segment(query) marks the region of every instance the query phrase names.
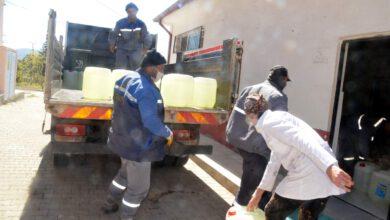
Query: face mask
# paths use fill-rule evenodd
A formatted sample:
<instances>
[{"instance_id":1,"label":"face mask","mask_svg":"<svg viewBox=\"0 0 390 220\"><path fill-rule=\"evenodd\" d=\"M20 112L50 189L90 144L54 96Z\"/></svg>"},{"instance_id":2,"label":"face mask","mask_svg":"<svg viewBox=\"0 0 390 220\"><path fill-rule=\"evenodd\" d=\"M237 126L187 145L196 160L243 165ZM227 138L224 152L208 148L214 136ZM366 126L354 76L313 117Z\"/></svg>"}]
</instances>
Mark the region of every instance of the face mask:
<instances>
[{"instance_id":1,"label":"face mask","mask_svg":"<svg viewBox=\"0 0 390 220\"><path fill-rule=\"evenodd\" d=\"M162 79L164 74L162 72L158 72L156 76L155 82L156 81L158 81Z\"/></svg>"},{"instance_id":2,"label":"face mask","mask_svg":"<svg viewBox=\"0 0 390 220\"><path fill-rule=\"evenodd\" d=\"M163 76L163 73L158 70L158 68L154 67L154 73L152 77L153 81L156 82L160 80Z\"/></svg>"}]
</instances>

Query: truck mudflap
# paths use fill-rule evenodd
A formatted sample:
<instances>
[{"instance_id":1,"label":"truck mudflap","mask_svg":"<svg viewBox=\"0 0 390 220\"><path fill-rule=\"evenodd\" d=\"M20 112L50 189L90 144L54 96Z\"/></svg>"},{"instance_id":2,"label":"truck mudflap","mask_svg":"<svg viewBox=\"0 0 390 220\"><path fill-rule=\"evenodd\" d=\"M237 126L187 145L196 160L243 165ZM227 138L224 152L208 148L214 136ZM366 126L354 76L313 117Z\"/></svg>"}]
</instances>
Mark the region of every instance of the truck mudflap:
<instances>
[{"instance_id":1,"label":"truck mudflap","mask_svg":"<svg viewBox=\"0 0 390 220\"><path fill-rule=\"evenodd\" d=\"M205 110L191 109L169 108L169 107L165 109L165 123L192 124L218 125L223 123L227 121L228 116L228 112L221 110ZM112 107L86 106L66 105L56 104L47 106L47 111L51 113L55 117L66 119L77 119L100 120L111 120L112 111Z\"/></svg>"},{"instance_id":2,"label":"truck mudflap","mask_svg":"<svg viewBox=\"0 0 390 220\"><path fill-rule=\"evenodd\" d=\"M202 154L212 154L213 148L213 146L211 145L188 145L177 142L175 142L168 148L166 148L166 154L172 156L181 156L185 155Z\"/></svg>"}]
</instances>

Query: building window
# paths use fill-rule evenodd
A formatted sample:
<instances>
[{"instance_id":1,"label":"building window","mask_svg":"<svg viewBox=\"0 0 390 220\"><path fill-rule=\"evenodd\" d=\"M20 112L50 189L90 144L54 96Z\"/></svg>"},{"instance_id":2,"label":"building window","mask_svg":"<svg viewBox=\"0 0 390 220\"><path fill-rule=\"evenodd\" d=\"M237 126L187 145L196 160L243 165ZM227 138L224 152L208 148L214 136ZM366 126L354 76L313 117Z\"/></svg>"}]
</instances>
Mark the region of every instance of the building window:
<instances>
[{"instance_id":1,"label":"building window","mask_svg":"<svg viewBox=\"0 0 390 220\"><path fill-rule=\"evenodd\" d=\"M175 37L174 51L175 53L198 49L203 47L204 28L203 27L199 27L181 34L176 36Z\"/></svg>"}]
</instances>

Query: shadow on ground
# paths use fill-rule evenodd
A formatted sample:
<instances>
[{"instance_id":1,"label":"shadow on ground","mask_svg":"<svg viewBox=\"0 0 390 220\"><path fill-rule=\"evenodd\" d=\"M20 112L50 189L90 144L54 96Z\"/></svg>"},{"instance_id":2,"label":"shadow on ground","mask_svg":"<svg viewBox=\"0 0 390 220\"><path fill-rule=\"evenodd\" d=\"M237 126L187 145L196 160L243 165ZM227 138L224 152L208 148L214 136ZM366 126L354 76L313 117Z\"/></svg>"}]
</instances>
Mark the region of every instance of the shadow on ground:
<instances>
[{"instance_id":1,"label":"shadow on ground","mask_svg":"<svg viewBox=\"0 0 390 220\"><path fill-rule=\"evenodd\" d=\"M49 144L41 154L42 160L36 175L30 186L29 195L24 207L21 219L119 219L119 214L104 215L100 212L100 208L104 201L106 195L106 191L112 179L120 165L118 158L111 156L99 156L73 157L70 164L67 167L55 168L52 162L52 154L50 145ZM178 168L166 167L152 169L151 189L148 197L141 206L136 219L144 220L185 219L224 219L225 213L228 208L228 204L222 199L203 182L190 171L184 168Z\"/></svg>"}]
</instances>

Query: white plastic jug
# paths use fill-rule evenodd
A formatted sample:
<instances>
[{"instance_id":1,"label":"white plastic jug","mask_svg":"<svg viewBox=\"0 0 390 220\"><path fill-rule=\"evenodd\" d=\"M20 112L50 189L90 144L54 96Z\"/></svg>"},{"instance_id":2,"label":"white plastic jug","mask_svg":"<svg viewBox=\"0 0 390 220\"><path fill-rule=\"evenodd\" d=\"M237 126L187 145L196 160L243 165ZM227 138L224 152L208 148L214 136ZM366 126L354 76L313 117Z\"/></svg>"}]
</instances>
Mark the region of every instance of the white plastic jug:
<instances>
[{"instance_id":1,"label":"white plastic jug","mask_svg":"<svg viewBox=\"0 0 390 220\"><path fill-rule=\"evenodd\" d=\"M198 108L206 109L210 109L214 107L216 101L217 87L217 83L216 79L211 78L199 77L195 77L194 80L194 90L193 103L193 107Z\"/></svg>"},{"instance_id":2,"label":"white plastic jug","mask_svg":"<svg viewBox=\"0 0 390 220\"><path fill-rule=\"evenodd\" d=\"M249 212L246 210L246 206L242 206L234 205L236 206L232 206L227 212L226 216L226 220L263 220L265 219L265 215L264 214L260 209L257 208L253 211L255 212Z\"/></svg>"},{"instance_id":3,"label":"white plastic jug","mask_svg":"<svg viewBox=\"0 0 390 220\"><path fill-rule=\"evenodd\" d=\"M194 83L194 79L192 76L183 74L168 74L163 77L161 83L161 93L164 100L164 105L174 107L191 107L192 103L193 91Z\"/></svg>"},{"instance_id":4,"label":"white plastic jug","mask_svg":"<svg viewBox=\"0 0 390 220\"><path fill-rule=\"evenodd\" d=\"M382 203L386 204L390 204L390 170L380 170L382 171L377 171L372 174L371 181L368 194L369 196L373 201Z\"/></svg>"},{"instance_id":5,"label":"white plastic jug","mask_svg":"<svg viewBox=\"0 0 390 220\"><path fill-rule=\"evenodd\" d=\"M130 74L134 72L134 71L122 69L116 69L112 71L111 78L111 87L110 85L111 93L111 97L112 97L116 81L123 77L124 76L128 74Z\"/></svg>"},{"instance_id":6,"label":"white plastic jug","mask_svg":"<svg viewBox=\"0 0 390 220\"><path fill-rule=\"evenodd\" d=\"M379 170L379 167L372 163L364 161L359 161L355 166L353 179L355 184L354 187L357 190L366 193L368 192L368 190L372 174L374 172Z\"/></svg>"},{"instance_id":7,"label":"white plastic jug","mask_svg":"<svg viewBox=\"0 0 390 220\"><path fill-rule=\"evenodd\" d=\"M86 67L84 71L83 80L83 85L82 90L83 94L83 98L87 99L98 100L109 100L112 95L113 91L111 89L111 85L112 85L110 76L112 71L106 68L94 67Z\"/></svg>"},{"instance_id":8,"label":"white plastic jug","mask_svg":"<svg viewBox=\"0 0 390 220\"><path fill-rule=\"evenodd\" d=\"M112 71L111 78L114 85L115 85L115 82L124 76L133 72L134 71L122 69L116 69Z\"/></svg>"}]
</instances>

